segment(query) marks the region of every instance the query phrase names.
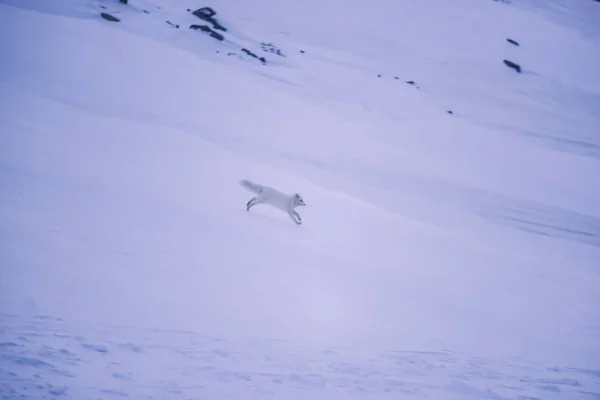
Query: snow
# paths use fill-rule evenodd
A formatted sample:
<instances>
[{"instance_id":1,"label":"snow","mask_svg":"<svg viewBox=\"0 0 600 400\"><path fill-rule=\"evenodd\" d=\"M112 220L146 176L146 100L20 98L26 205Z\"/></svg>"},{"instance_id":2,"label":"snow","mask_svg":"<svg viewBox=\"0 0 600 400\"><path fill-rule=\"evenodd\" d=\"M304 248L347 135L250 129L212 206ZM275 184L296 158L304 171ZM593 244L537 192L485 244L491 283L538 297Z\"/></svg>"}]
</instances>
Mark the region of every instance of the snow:
<instances>
[{"instance_id":1,"label":"snow","mask_svg":"<svg viewBox=\"0 0 600 400\"><path fill-rule=\"evenodd\" d=\"M228 30L222 43L188 27L201 21L186 10L205 6L188 1L130 0L128 5L106 0L65 1L1 0L0 9L1 52L0 99L0 391L3 398L262 398L567 399L600 397L600 123L597 111L600 104L600 7L591 0L453 1L398 2L381 0L349 7L347 2L292 1L220 2L210 4ZM243 177L303 197L308 206L298 210L304 223L298 227L282 212L259 205L246 213L245 204L252 195L237 184ZM242 46L267 59L266 66L239 51ZM501 64L505 58L522 64L521 75ZM262 51L260 43L272 43L285 57ZM100 10L116 15L122 22L109 22L99 17Z\"/></svg>"}]
</instances>

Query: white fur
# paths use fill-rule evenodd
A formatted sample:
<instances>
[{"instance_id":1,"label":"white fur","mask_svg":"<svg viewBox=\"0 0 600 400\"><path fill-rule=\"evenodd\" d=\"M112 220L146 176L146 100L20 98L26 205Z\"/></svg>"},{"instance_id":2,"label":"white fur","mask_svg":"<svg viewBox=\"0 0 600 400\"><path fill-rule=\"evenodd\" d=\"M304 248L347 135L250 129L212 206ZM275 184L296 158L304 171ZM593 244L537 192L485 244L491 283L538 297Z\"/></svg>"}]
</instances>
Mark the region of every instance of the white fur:
<instances>
[{"instance_id":1,"label":"white fur","mask_svg":"<svg viewBox=\"0 0 600 400\"><path fill-rule=\"evenodd\" d=\"M244 179L240 181L240 185L253 193L257 194L257 196L250 199L247 204L247 211L249 211L252 206L259 204L268 204L287 213L294 223L298 224L298 225L302 223L300 216L294 209L299 206L306 206L300 194L296 193L289 195L272 188Z\"/></svg>"}]
</instances>

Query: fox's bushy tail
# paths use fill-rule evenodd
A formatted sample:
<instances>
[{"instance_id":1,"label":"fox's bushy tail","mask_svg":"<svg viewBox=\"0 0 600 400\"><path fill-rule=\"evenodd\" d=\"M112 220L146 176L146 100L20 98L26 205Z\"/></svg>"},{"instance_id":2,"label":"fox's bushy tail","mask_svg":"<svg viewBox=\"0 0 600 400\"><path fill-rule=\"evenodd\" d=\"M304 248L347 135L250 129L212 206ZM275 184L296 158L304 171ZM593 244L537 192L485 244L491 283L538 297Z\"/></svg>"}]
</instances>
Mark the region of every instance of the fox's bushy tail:
<instances>
[{"instance_id":1,"label":"fox's bushy tail","mask_svg":"<svg viewBox=\"0 0 600 400\"><path fill-rule=\"evenodd\" d=\"M239 182L241 186L242 186L248 190L256 194L260 194L263 190L263 186L259 184L250 181L246 179L243 179Z\"/></svg>"}]
</instances>

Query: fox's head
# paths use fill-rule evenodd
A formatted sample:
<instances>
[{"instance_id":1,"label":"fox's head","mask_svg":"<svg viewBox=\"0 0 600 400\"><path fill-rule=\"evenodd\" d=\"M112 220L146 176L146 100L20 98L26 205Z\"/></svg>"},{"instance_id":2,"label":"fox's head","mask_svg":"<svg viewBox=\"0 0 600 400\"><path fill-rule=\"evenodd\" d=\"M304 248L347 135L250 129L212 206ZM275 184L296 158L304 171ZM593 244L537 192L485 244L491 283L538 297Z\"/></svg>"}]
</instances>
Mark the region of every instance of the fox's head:
<instances>
[{"instance_id":1,"label":"fox's head","mask_svg":"<svg viewBox=\"0 0 600 400\"><path fill-rule=\"evenodd\" d=\"M293 205L296 206L306 206L306 205L303 199L300 194L297 193L292 196Z\"/></svg>"}]
</instances>

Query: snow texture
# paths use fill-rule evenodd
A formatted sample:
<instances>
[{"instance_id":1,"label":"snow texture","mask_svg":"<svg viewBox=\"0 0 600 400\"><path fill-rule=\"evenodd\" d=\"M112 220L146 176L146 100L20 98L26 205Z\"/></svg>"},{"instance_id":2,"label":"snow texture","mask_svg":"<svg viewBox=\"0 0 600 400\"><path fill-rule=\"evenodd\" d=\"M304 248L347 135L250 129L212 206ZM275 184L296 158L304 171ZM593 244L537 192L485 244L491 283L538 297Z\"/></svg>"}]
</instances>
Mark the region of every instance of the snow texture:
<instances>
[{"instance_id":1,"label":"snow texture","mask_svg":"<svg viewBox=\"0 0 600 400\"><path fill-rule=\"evenodd\" d=\"M0 398L205 399L599 399L600 395L600 29L600 4L591 0L442 0L349 2L305 0L216 1L210 4L179 0L130 0L127 5L111 0L0 0L0 387ZM285 213L265 207L246 212L248 192L237 183L245 178L291 193L303 194L302 225L291 224ZM189 11L208 5L216 11L225 41L188 26L204 23ZM505 66L505 58L522 66L521 74ZM102 19L101 11L119 18L119 23Z\"/></svg>"}]
</instances>

